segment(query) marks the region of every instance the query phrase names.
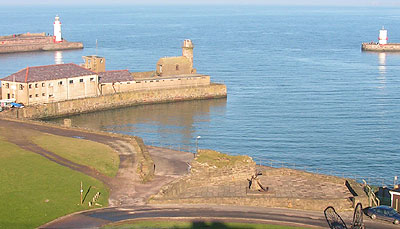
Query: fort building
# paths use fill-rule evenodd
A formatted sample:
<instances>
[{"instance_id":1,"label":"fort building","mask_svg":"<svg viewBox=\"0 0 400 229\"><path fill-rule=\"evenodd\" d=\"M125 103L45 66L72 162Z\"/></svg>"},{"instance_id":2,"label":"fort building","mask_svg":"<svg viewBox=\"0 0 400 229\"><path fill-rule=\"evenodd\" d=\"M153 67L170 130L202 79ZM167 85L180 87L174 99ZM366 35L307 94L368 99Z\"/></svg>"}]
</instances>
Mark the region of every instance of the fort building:
<instances>
[{"instance_id":1,"label":"fort building","mask_svg":"<svg viewBox=\"0 0 400 229\"><path fill-rule=\"evenodd\" d=\"M75 64L60 64L58 65L53 65L30 67L25 68L1 80L2 84L2 98L7 99L16 99L16 102L23 103L27 105L31 104L55 102L60 101L95 96L99 95L97 91L98 79L96 73Z\"/></svg>"},{"instance_id":2,"label":"fort building","mask_svg":"<svg viewBox=\"0 0 400 229\"><path fill-rule=\"evenodd\" d=\"M156 74L159 76L167 76L174 75L191 74L196 73L196 71L193 67L193 49L194 47L192 41L188 39L187 39L183 41L182 52L182 56L178 57L168 57L160 58L158 62L157 61Z\"/></svg>"},{"instance_id":3,"label":"fort building","mask_svg":"<svg viewBox=\"0 0 400 229\"><path fill-rule=\"evenodd\" d=\"M105 72L105 58L94 55L90 56L85 56L83 57L84 63L82 66L85 67L85 68L98 73L101 72Z\"/></svg>"},{"instance_id":4,"label":"fort building","mask_svg":"<svg viewBox=\"0 0 400 229\"><path fill-rule=\"evenodd\" d=\"M132 73L127 70L123 70L105 71L105 58L97 56L83 56L84 62L81 66L72 63L30 67L21 70L5 78L1 79L2 87L2 99L16 99L16 102L25 104L26 105L47 103L113 94L127 92L143 90L151 90L202 86L211 84L210 76L196 73L196 71L193 67L193 43L189 40L184 40L182 48L182 56L178 57L168 57L160 58L157 63L155 71L141 72L134 72Z\"/></svg>"}]
</instances>

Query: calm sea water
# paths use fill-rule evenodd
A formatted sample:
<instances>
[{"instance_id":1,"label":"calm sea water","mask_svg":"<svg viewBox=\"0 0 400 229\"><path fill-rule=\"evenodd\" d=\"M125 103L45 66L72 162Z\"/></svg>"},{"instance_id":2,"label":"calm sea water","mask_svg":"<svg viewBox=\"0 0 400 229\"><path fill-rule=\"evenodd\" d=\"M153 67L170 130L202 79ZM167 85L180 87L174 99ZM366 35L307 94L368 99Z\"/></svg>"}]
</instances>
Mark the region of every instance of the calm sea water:
<instances>
[{"instance_id":1,"label":"calm sea water","mask_svg":"<svg viewBox=\"0 0 400 229\"><path fill-rule=\"evenodd\" d=\"M400 8L344 8L236 6L128 6L124 7L70 8L66 7L0 8L0 31L2 35L27 32L52 32L52 23L56 14L61 16L64 38L71 41L84 41L85 50L0 55L0 76L4 77L28 66L53 64L57 62L82 62L81 56L94 54L105 56L108 70L125 69L132 71L144 71L153 70L159 57L181 55L181 42L188 37L195 43L195 66L199 72L211 75L214 81L226 83L228 89L228 99L141 106L80 115L71 117L75 125L114 132L143 136L145 142L156 145L178 147L194 150L196 137L200 136L199 147L237 154L243 154L323 169L326 173L333 169L336 174L351 174L368 177L384 177L391 179L400 173L398 168L400 149L400 54L362 53L360 49L361 42L377 41L378 31L383 25L389 30L389 42L400 42Z\"/></svg>"}]
</instances>

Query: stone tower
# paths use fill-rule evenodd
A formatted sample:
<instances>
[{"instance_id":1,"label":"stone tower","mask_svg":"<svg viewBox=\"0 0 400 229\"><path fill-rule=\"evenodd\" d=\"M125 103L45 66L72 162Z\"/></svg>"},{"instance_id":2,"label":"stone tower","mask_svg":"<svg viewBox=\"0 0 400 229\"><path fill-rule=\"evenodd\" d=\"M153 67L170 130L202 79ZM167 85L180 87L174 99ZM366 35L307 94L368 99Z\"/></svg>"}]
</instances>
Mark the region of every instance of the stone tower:
<instances>
[{"instance_id":1,"label":"stone tower","mask_svg":"<svg viewBox=\"0 0 400 229\"><path fill-rule=\"evenodd\" d=\"M94 56L83 56L83 58L85 62L83 65L85 68L98 73L101 72L105 72L105 58L103 57L96 56L92 55Z\"/></svg>"},{"instance_id":2,"label":"stone tower","mask_svg":"<svg viewBox=\"0 0 400 229\"><path fill-rule=\"evenodd\" d=\"M185 39L187 40L184 40L182 48L182 56L188 58L191 64L190 63L190 68L193 69L193 50L194 46L191 40L189 39Z\"/></svg>"}]
</instances>

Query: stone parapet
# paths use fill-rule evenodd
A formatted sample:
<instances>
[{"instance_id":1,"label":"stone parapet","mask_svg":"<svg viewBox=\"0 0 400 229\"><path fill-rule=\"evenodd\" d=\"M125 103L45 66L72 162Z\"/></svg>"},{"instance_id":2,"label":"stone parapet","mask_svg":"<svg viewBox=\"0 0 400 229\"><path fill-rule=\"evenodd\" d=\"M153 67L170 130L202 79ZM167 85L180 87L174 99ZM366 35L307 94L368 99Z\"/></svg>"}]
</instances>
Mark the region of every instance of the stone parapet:
<instances>
[{"instance_id":1,"label":"stone parapet","mask_svg":"<svg viewBox=\"0 0 400 229\"><path fill-rule=\"evenodd\" d=\"M143 183L145 183L153 179L154 175L154 162L145 144L144 143L142 138L135 136L131 143L135 148L137 153L136 155L137 167L137 172L139 175Z\"/></svg>"},{"instance_id":2,"label":"stone parapet","mask_svg":"<svg viewBox=\"0 0 400 229\"><path fill-rule=\"evenodd\" d=\"M328 199L294 198L280 198L272 197L268 195L262 196L233 197L225 196L227 197L212 197L192 198L170 199L150 199L150 204L206 204L204 203L219 205L249 206L260 207L272 207L300 209L305 210L322 211L328 206L332 206L338 211L347 211L352 210L352 202L346 199Z\"/></svg>"}]
</instances>

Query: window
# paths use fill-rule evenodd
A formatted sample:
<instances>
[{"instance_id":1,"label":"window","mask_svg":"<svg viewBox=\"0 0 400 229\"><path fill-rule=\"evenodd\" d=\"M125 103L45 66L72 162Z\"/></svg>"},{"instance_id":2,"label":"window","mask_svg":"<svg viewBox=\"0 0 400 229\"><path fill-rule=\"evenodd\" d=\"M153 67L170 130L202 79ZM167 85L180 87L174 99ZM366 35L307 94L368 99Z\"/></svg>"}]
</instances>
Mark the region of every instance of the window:
<instances>
[{"instance_id":1,"label":"window","mask_svg":"<svg viewBox=\"0 0 400 229\"><path fill-rule=\"evenodd\" d=\"M127 82L127 84L130 84L130 82Z\"/></svg>"},{"instance_id":2,"label":"window","mask_svg":"<svg viewBox=\"0 0 400 229\"><path fill-rule=\"evenodd\" d=\"M59 81L58 84L59 85L63 85L63 81Z\"/></svg>"},{"instance_id":3,"label":"window","mask_svg":"<svg viewBox=\"0 0 400 229\"><path fill-rule=\"evenodd\" d=\"M36 82L35 87L36 88L38 88L38 84Z\"/></svg>"},{"instance_id":4,"label":"window","mask_svg":"<svg viewBox=\"0 0 400 229\"><path fill-rule=\"evenodd\" d=\"M35 94L35 97L39 97L39 94Z\"/></svg>"},{"instance_id":5,"label":"window","mask_svg":"<svg viewBox=\"0 0 400 229\"><path fill-rule=\"evenodd\" d=\"M42 93L42 96L45 96L45 93Z\"/></svg>"},{"instance_id":6,"label":"window","mask_svg":"<svg viewBox=\"0 0 400 229\"><path fill-rule=\"evenodd\" d=\"M159 73L162 73L162 65L159 65Z\"/></svg>"},{"instance_id":7,"label":"window","mask_svg":"<svg viewBox=\"0 0 400 229\"><path fill-rule=\"evenodd\" d=\"M82 83L85 81L82 79L80 79L79 82Z\"/></svg>"},{"instance_id":8,"label":"window","mask_svg":"<svg viewBox=\"0 0 400 229\"><path fill-rule=\"evenodd\" d=\"M94 81L94 80L93 76L91 79L90 77L90 81Z\"/></svg>"},{"instance_id":9,"label":"window","mask_svg":"<svg viewBox=\"0 0 400 229\"><path fill-rule=\"evenodd\" d=\"M176 65L176 71L179 71L179 65Z\"/></svg>"},{"instance_id":10,"label":"window","mask_svg":"<svg viewBox=\"0 0 400 229\"><path fill-rule=\"evenodd\" d=\"M69 84L73 84L73 80L69 80Z\"/></svg>"},{"instance_id":11,"label":"window","mask_svg":"<svg viewBox=\"0 0 400 229\"><path fill-rule=\"evenodd\" d=\"M4 84L6 85L6 88L9 88L9 83Z\"/></svg>"},{"instance_id":12,"label":"window","mask_svg":"<svg viewBox=\"0 0 400 229\"><path fill-rule=\"evenodd\" d=\"M53 94L49 94L49 98L52 98L53 96Z\"/></svg>"},{"instance_id":13,"label":"window","mask_svg":"<svg viewBox=\"0 0 400 229\"><path fill-rule=\"evenodd\" d=\"M16 95L12 94L12 98L15 98L15 96Z\"/></svg>"},{"instance_id":14,"label":"window","mask_svg":"<svg viewBox=\"0 0 400 229\"><path fill-rule=\"evenodd\" d=\"M22 91L24 87L21 83L19 86L20 91L21 89Z\"/></svg>"},{"instance_id":15,"label":"window","mask_svg":"<svg viewBox=\"0 0 400 229\"><path fill-rule=\"evenodd\" d=\"M32 95L29 95L29 98L32 98Z\"/></svg>"},{"instance_id":16,"label":"window","mask_svg":"<svg viewBox=\"0 0 400 229\"><path fill-rule=\"evenodd\" d=\"M45 83L42 83L42 87L45 87Z\"/></svg>"},{"instance_id":17,"label":"window","mask_svg":"<svg viewBox=\"0 0 400 229\"><path fill-rule=\"evenodd\" d=\"M30 90L32 88L32 84L30 84L28 86Z\"/></svg>"},{"instance_id":18,"label":"window","mask_svg":"<svg viewBox=\"0 0 400 229\"><path fill-rule=\"evenodd\" d=\"M53 87L53 83L49 83L49 87Z\"/></svg>"}]
</instances>

